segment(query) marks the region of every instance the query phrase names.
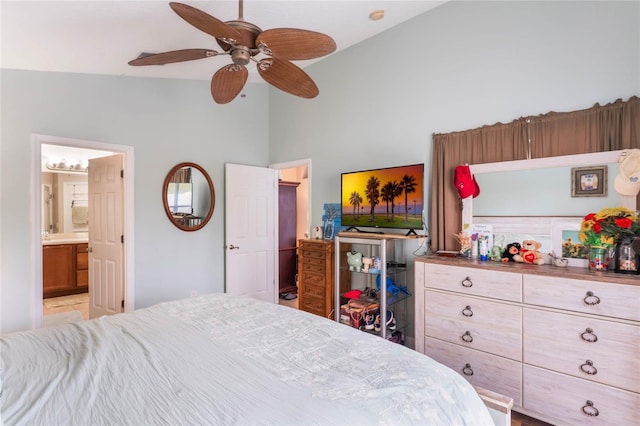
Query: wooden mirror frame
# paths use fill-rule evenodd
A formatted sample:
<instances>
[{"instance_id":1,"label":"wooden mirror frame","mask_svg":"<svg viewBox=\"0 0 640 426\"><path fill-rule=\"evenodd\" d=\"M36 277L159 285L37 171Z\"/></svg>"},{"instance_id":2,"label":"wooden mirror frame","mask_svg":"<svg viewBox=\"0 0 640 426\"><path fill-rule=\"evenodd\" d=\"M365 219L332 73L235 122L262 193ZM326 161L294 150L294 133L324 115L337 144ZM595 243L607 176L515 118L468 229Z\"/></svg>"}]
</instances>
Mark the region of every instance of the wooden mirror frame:
<instances>
[{"instance_id":1,"label":"wooden mirror frame","mask_svg":"<svg viewBox=\"0 0 640 426\"><path fill-rule=\"evenodd\" d=\"M215 205L215 193L213 183L209 175L202 167L197 164L189 162L184 162L176 165L169 171L165 178L162 189L162 199L165 212L170 221L178 228L184 231L190 232L198 230L204 227L210 220L214 211ZM209 189L210 205L207 213L197 225L190 226L177 220L175 216L170 209L167 200L167 191L172 178L177 171L186 167L190 167L199 171L203 175L207 182Z\"/></svg>"}]
</instances>

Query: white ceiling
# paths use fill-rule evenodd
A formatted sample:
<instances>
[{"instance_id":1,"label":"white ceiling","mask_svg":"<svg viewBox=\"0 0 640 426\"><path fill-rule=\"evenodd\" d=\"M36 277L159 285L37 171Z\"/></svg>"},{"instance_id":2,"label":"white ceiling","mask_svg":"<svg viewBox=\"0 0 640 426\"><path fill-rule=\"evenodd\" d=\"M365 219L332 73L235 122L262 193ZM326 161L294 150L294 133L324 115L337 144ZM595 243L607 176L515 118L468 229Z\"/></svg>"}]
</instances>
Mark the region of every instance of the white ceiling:
<instances>
[{"instance_id":1,"label":"white ceiling","mask_svg":"<svg viewBox=\"0 0 640 426\"><path fill-rule=\"evenodd\" d=\"M10 1L2 0L0 4L2 47L1 68L62 72L70 72L113 75L209 80L216 70L230 61L228 55L161 66L132 67L126 63L144 52L158 52L189 48L206 48L221 51L212 37L189 24L172 11L167 1L150 0L136 1L32 1L28 0ZM245 0L243 16L245 20L259 26L262 30L285 27L306 29L325 33L335 39L338 51L345 49L439 5L446 1L402 0L373 1L359 0ZM224 21L238 19L238 0L182 1ZM378 8L385 11L385 18L376 22L369 19L369 14ZM262 82L254 67L250 66L249 82ZM303 67L314 61L296 61L297 66Z\"/></svg>"}]
</instances>

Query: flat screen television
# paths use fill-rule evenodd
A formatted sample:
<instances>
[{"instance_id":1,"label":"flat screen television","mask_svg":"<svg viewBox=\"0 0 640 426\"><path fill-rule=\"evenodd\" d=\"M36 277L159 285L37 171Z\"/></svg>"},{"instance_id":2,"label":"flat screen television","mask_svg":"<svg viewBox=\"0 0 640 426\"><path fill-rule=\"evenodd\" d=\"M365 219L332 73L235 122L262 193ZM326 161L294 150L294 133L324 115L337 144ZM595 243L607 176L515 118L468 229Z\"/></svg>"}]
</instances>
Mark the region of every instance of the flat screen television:
<instances>
[{"instance_id":1,"label":"flat screen television","mask_svg":"<svg viewBox=\"0 0 640 426\"><path fill-rule=\"evenodd\" d=\"M341 174L341 225L348 227L348 230L367 231L359 228L377 228L406 229L413 233L423 227L422 217L424 194L424 164L409 165L344 173Z\"/></svg>"}]
</instances>

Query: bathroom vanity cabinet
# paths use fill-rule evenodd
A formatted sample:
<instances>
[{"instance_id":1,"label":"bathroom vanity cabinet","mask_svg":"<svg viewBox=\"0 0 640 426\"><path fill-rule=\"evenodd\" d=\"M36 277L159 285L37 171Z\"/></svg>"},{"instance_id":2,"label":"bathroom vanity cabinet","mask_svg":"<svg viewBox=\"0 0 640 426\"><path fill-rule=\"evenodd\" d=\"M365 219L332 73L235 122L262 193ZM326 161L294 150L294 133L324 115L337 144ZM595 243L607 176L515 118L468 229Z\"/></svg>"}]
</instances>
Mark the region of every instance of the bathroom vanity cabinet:
<instances>
[{"instance_id":1,"label":"bathroom vanity cabinet","mask_svg":"<svg viewBox=\"0 0 640 426\"><path fill-rule=\"evenodd\" d=\"M43 245L42 263L43 279L43 298L55 297L86 292L88 291L88 262L87 243L70 243L68 244L59 244Z\"/></svg>"}]
</instances>

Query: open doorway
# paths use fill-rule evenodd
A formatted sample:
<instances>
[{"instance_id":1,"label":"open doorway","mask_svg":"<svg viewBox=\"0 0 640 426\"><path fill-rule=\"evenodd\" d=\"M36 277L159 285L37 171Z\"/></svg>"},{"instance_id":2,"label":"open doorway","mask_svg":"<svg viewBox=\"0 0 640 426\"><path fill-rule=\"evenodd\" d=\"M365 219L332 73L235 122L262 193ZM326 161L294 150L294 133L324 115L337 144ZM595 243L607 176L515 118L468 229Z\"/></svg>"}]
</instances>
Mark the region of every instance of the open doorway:
<instances>
[{"instance_id":1,"label":"open doorway","mask_svg":"<svg viewBox=\"0 0 640 426\"><path fill-rule=\"evenodd\" d=\"M297 291L297 273L298 269L297 252L297 243L300 239L309 238L310 232L311 192L311 159L274 164L269 167L279 170L279 224L278 231L280 244L279 253L279 303L298 309Z\"/></svg>"},{"instance_id":2,"label":"open doorway","mask_svg":"<svg viewBox=\"0 0 640 426\"><path fill-rule=\"evenodd\" d=\"M122 199L125 220L123 268L124 278L124 299L122 311L134 310L133 225L133 147L42 135L32 135L32 195L32 214L34 226L32 230L33 263L32 290L32 327L37 328L43 325L44 312L47 307L44 301L52 297L64 295L71 298L48 304L60 309L48 309L49 314L76 311L59 317L52 322L79 319L86 319L86 299L81 296L89 291L88 281L89 267L88 263L87 190L87 174L83 174L89 159L103 158L115 153L121 155L126 172L123 176L124 193ZM45 282L44 274L52 273L67 274L52 287L50 282ZM49 176L48 172L57 172Z\"/></svg>"}]
</instances>

